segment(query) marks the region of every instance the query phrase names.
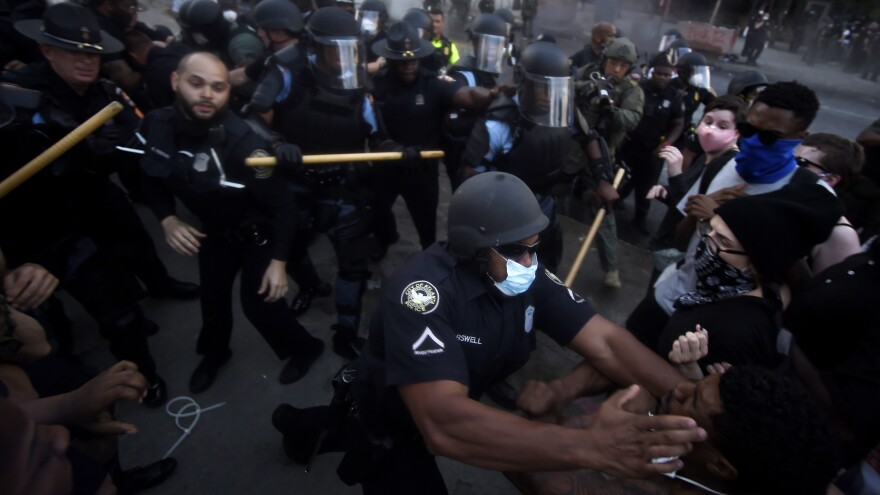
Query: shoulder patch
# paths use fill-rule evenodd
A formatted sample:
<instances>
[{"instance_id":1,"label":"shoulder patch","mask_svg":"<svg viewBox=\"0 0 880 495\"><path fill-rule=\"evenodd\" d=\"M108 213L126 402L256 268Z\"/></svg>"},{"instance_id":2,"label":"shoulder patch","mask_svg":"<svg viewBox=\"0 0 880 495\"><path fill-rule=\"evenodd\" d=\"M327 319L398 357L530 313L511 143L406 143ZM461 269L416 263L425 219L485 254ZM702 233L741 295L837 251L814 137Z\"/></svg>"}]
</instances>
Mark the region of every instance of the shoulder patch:
<instances>
[{"instance_id":1,"label":"shoulder patch","mask_svg":"<svg viewBox=\"0 0 880 495\"><path fill-rule=\"evenodd\" d=\"M264 179L268 178L272 176L274 172L274 167L268 166L260 166L254 167L255 175L256 179ZM264 150L260 149L255 149L248 157L265 157L272 156Z\"/></svg>"},{"instance_id":2,"label":"shoulder patch","mask_svg":"<svg viewBox=\"0 0 880 495\"><path fill-rule=\"evenodd\" d=\"M546 268L544 270L547 277L552 281L559 285L564 286L564 283L554 274Z\"/></svg>"},{"instance_id":3,"label":"shoulder patch","mask_svg":"<svg viewBox=\"0 0 880 495\"><path fill-rule=\"evenodd\" d=\"M425 314L430 313L436 309L439 304L439 293L434 285L427 281L422 280L413 282L406 286L401 294L401 304L414 311Z\"/></svg>"}]
</instances>

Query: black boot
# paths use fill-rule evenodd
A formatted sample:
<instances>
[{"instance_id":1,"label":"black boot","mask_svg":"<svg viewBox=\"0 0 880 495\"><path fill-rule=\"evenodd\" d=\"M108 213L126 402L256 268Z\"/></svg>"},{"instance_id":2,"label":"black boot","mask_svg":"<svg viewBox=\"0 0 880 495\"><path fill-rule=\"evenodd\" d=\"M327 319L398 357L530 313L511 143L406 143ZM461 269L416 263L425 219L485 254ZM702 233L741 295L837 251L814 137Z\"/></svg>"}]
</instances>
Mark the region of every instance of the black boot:
<instances>
[{"instance_id":1,"label":"black boot","mask_svg":"<svg viewBox=\"0 0 880 495\"><path fill-rule=\"evenodd\" d=\"M283 368L279 376L280 383L285 384L293 383L304 377L308 372L310 368L323 352L325 345L323 341L314 337L311 348L303 352L298 353L290 358Z\"/></svg>"},{"instance_id":2,"label":"black boot","mask_svg":"<svg viewBox=\"0 0 880 495\"><path fill-rule=\"evenodd\" d=\"M331 327L334 332L332 339L333 343L333 351L338 355L347 359L352 360L356 359L360 354L365 343L365 339L357 336L357 332L355 329L334 324Z\"/></svg>"},{"instance_id":3,"label":"black boot","mask_svg":"<svg viewBox=\"0 0 880 495\"><path fill-rule=\"evenodd\" d=\"M212 384L216 378L219 368L229 360L232 354L231 350L227 350L227 352L219 356L214 356L208 355L204 356L192 375L189 384L189 388L192 393L199 393L208 389Z\"/></svg>"}]
</instances>

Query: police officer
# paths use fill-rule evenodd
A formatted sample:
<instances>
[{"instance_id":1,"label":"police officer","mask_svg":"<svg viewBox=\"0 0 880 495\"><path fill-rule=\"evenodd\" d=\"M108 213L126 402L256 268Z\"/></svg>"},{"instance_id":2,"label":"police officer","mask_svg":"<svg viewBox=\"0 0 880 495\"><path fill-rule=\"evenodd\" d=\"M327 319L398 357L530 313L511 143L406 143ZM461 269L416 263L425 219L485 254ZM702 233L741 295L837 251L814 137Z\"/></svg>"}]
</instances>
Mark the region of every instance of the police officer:
<instances>
[{"instance_id":1,"label":"police officer","mask_svg":"<svg viewBox=\"0 0 880 495\"><path fill-rule=\"evenodd\" d=\"M283 98L274 105L275 114L272 126L286 143L298 147L296 154L353 153L363 152L366 145L375 150L382 150L388 139L365 89L365 77L359 24L350 14L336 7L324 7L315 12L308 21L308 30L312 41L310 62L292 76L292 84ZM360 322L361 302L368 276L369 257L376 249L370 216L371 192L367 186L368 165L336 164L289 171L285 175L290 185L298 191L301 207L310 213L306 221L317 231L326 233L334 247L339 267L335 283L337 323L333 325L333 351L349 359L355 358L362 341L356 337ZM301 233L294 242L293 274L305 298L310 287L321 288L308 254L309 233Z\"/></svg>"},{"instance_id":2,"label":"police officer","mask_svg":"<svg viewBox=\"0 0 880 495\"><path fill-rule=\"evenodd\" d=\"M375 99L389 136L409 158L397 168L385 167L386 174L376 174L376 234L385 249L399 239L394 216L391 209L397 197L403 196L416 228L422 249L430 245L436 240L436 215L439 198L438 165L436 160L419 161L418 150L437 149L440 145L444 115L453 108L485 108L500 92L501 88L463 87L459 84L440 79L420 66L421 62L432 55L433 48L428 41L419 38L416 28L406 22L399 22L389 28L387 38L373 44L374 51L388 60L388 66L373 77Z\"/></svg>"},{"instance_id":3,"label":"police officer","mask_svg":"<svg viewBox=\"0 0 880 495\"><path fill-rule=\"evenodd\" d=\"M630 192L635 191L635 210L632 223L644 236L649 234L646 224L646 218L650 205L650 200L646 199L647 193L657 181L663 165L657 154L663 147L668 146L677 141L684 128L683 105L680 94L674 87L670 86L673 70L665 54L661 53L654 57L650 64L651 77L639 83L645 95L644 114L636 128L629 133L627 141L622 145L618 156L630 167L631 179L620 191L620 197L625 198Z\"/></svg>"},{"instance_id":4,"label":"police officer","mask_svg":"<svg viewBox=\"0 0 880 495\"><path fill-rule=\"evenodd\" d=\"M432 21L432 35L430 40L435 50L435 56L442 65L440 69L445 71L446 68L457 63L460 58L459 52L457 46L444 34L445 24L445 13L438 7L430 10L429 14Z\"/></svg>"},{"instance_id":5,"label":"police officer","mask_svg":"<svg viewBox=\"0 0 880 495\"><path fill-rule=\"evenodd\" d=\"M154 407L163 404L167 396L165 383L158 374L145 334L157 326L145 318L138 301L144 295L134 275L140 276L154 296L195 297L198 287L170 279L137 215L121 189L110 181L108 176L118 156L110 151L115 143L125 142L119 135L131 134L139 119L129 107L63 158L55 162L2 201L4 222L2 245L12 262L39 264L63 283L63 287L96 320L100 332L110 343L110 351L118 358L135 362L150 384L144 403ZM101 53L122 50L122 44L100 30L92 12L72 2L47 7L43 20L20 20L15 26L18 31L38 42L47 61L28 65L23 72L6 72L6 77L38 90L32 104L20 110L17 123L3 128L2 145L5 153L3 173L7 175L52 144L65 133L112 101L121 101L112 83L97 80Z\"/></svg>"},{"instance_id":6,"label":"police officer","mask_svg":"<svg viewBox=\"0 0 880 495\"><path fill-rule=\"evenodd\" d=\"M642 475L676 469L679 461L652 465L651 457L680 455L690 448L684 442L703 440L705 435L692 420L670 417L648 417L624 412L617 403L599 411L598 423L582 431L536 422L479 403L486 386L524 366L535 346L538 329L588 359L599 371L620 384L640 383L655 393L667 392L681 376L623 329L595 313L587 301L568 288L536 260L535 249L548 220L528 186L512 175L491 171L466 180L450 199L447 240L419 253L393 275L386 286L371 322L369 341L363 356L341 378L352 383L346 394L337 394L337 400L350 395L349 403L338 407L299 410L282 404L273 416L274 424L284 432L288 452L300 461L307 460L317 438L313 428L328 412L346 425L346 454L338 471L344 482L362 484L364 493L448 493L433 456L441 455L491 469L534 471L576 467L597 469L616 476ZM333 427L322 450L336 449Z\"/></svg>"},{"instance_id":7,"label":"police officer","mask_svg":"<svg viewBox=\"0 0 880 495\"><path fill-rule=\"evenodd\" d=\"M516 102L502 95L491 104L485 118L478 123L468 142L463 159L463 173L467 176L490 170L498 170L510 173L524 181L535 194L543 212L550 221L549 227L541 232L538 257L542 264L552 271L556 271L562 255L562 231L556 215L556 201L551 192L552 187L561 179L564 163L574 142L569 124L573 108L571 104L573 90L569 58L555 43L535 42L524 49L518 70L517 98Z\"/></svg>"},{"instance_id":8,"label":"police officer","mask_svg":"<svg viewBox=\"0 0 880 495\"><path fill-rule=\"evenodd\" d=\"M672 85L681 92L684 108L684 120L686 128L677 145L680 149L686 144L691 145L696 141L694 131L702 115L701 108L713 100L715 96L711 89L709 68L706 59L702 54L695 52L690 52L681 56L675 64L676 76Z\"/></svg>"},{"instance_id":9,"label":"police officer","mask_svg":"<svg viewBox=\"0 0 880 495\"><path fill-rule=\"evenodd\" d=\"M578 69L587 65L593 64L601 61L604 49L615 37L617 31L615 26L609 22L603 21L596 24L592 29L590 35L590 43L570 57L573 68Z\"/></svg>"},{"instance_id":10,"label":"police officer","mask_svg":"<svg viewBox=\"0 0 880 495\"><path fill-rule=\"evenodd\" d=\"M611 172L608 160L613 163L616 151L628 133L638 125L643 111L644 95L640 87L627 74L639 58L634 44L626 38L616 38L606 46L600 63L584 66L576 72L576 103L578 111L578 125L585 132L595 131L607 144L608 156L598 175L593 174L592 182L598 184L596 188L598 199L604 203L608 211L598 231L598 248L602 267L605 273L604 284L612 288L620 288L620 283L616 250L617 237L615 219L610 207L612 201L618 200L618 196L611 186ZM585 157L580 147L575 147L570 157L571 170L590 170L585 165Z\"/></svg>"},{"instance_id":11,"label":"police officer","mask_svg":"<svg viewBox=\"0 0 880 495\"><path fill-rule=\"evenodd\" d=\"M470 36L473 48L473 54L469 55L450 68L447 74L458 83L473 87L480 87L491 89L497 86L497 80L503 69L507 46L508 26L502 18L494 14L480 14L474 21L471 29ZM461 181L459 170L462 152L476 122L484 116L482 111L471 109L455 109L447 115L444 138L444 164L453 189L457 188Z\"/></svg>"},{"instance_id":12,"label":"police officer","mask_svg":"<svg viewBox=\"0 0 880 495\"><path fill-rule=\"evenodd\" d=\"M15 23L16 30L38 43L45 60L2 75L4 81L43 93L41 103L29 118L53 143L110 103L116 101L123 105L123 111L99 129L82 144L55 161L51 167L52 174L66 184L65 195L55 198L56 207L78 212L91 235L114 248L121 260L146 286L151 296L190 299L197 296L199 287L172 279L157 254L151 238L125 194L109 177L114 172L137 179L136 164L130 155L117 150L115 146L128 144L140 123L140 119L130 99L113 82L99 78L100 55L124 49L120 42L101 31L92 12L76 4L67 3L47 8L43 20L26 20ZM129 188L140 187L137 182L126 181Z\"/></svg>"},{"instance_id":13,"label":"police officer","mask_svg":"<svg viewBox=\"0 0 880 495\"><path fill-rule=\"evenodd\" d=\"M192 375L189 386L193 393L203 392L213 383L219 369L231 356L229 345L232 329L232 287L237 273L241 271L241 299L245 315L263 336L279 359L289 358L279 377L280 383L292 383L303 377L324 349L323 341L310 336L291 314L284 297L287 291L286 262L296 217L295 201L280 176L270 168L247 169L243 161L249 156L268 156L269 144L254 134L242 120L227 110L230 91L227 69L220 59L210 53L198 52L185 57L172 77L179 104L149 113L140 131L146 142L146 152L140 164L146 176L145 191L151 208L161 222L167 242L179 255L199 256L200 276L204 289L201 299L203 325L198 340L197 351L204 356ZM176 216L175 196L203 222L200 230Z\"/></svg>"}]
</instances>

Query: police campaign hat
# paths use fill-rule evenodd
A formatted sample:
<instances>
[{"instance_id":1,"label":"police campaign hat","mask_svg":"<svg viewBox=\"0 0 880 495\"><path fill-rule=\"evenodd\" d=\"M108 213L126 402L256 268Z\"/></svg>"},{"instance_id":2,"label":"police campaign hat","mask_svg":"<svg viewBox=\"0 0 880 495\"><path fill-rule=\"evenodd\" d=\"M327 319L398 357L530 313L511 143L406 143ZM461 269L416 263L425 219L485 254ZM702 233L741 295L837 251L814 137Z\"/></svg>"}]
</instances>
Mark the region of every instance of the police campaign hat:
<instances>
[{"instance_id":1,"label":"police campaign hat","mask_svg":"<svg viewBox=\"0 0 880 495\"><path fill-rule=\"evenodd\" d=\"M427 41L420 38L417 29L409 23L402 21L394 24L386 31L386 38L376 41L372 46L372 50L378 55L384 57L389 60L414 60L424 58L433 54L435 50L433 46Z\"/></svg>"},{"instance_id":2,"label":"police campaign hat","mask_svg":"<svg viewBox=\"0 0 880 495\"><path fill-rule=\"evenodd\" d=\"M99 54L110 54L122 51L124 47L121 42L100 29L98 22L94 14L87 8L75 3L67 2L50 6L45 10L42 20L31 19L18 21L14 26L17 31L41 44L49 45L80 52Z\"/></svg>"}]
</instances>

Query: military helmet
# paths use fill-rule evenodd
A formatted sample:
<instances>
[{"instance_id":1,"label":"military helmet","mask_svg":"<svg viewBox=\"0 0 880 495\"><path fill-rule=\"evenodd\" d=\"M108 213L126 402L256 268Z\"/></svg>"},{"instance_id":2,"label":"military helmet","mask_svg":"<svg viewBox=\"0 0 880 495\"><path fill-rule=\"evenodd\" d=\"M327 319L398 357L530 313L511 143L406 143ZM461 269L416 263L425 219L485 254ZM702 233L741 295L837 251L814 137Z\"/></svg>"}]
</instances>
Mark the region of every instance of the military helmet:
<instances>
[{"instance_id":1,"label":"military helmet","mask_svg":"<svg viewBox=\"0 0 880 495\"><path fill-rule=\"evenodd\" d=\"M522 180L510 174L502 172L486 172L475 176L467 180L455 191L450 200L448 212L448 245L452 254L457 257L467 259L474 257L480 249L517 242L539 233L545 229L549 223L547 216L543 213L533 192Z\"/></svg>"},{"instance_id":2,"label":"military helmet","mask_svg":"<svg viewBox=\"0 0 880 495\"><path fill-rule=\"evenodd\" d=\"M419 30L419 37L425 39L430 39L433 32L433 22L428 12L423 9L415 8L410 8L405 14L402 20L403 21L408 23Z\"/></svg>"},{"instance_id":3,"label":"military helmet","mask_svg":"<svg viewBox=\"0 0 880 495\"><path fill-rule=\"evenodd\" d=\"M502 8L494 11L493 13L498 16L502 18L505 22L511 26L511 28L516 25L515 16L511 10L506 8Z\"/></svg>"},{"instance_id":4,"label":"military helmet","mask_svg":"<svg viewBox=\"0 0 880 495\"><path fill-rule=\"evenodd\" d=\"M471 31L472 36L481 34L486 35L500 36L507 37L509 28L506 21L496 14L489 13L478 15L472 24Z\"/></svg>"},{"instance_id":5,"label":"military helmet","mask_svg":"<svg viewBox=\"0 0 880 495\"><path fill-rule=\"evenodd\" d=\"M769 82L765 75L761 71L749 70L736 75L731 79L727 90L727 94L737 96L742 95L757 86L767 86Z\"/></svg>"},{"instance_id":6,"label":"military helmet","mask_svg":"<svg viewBox=\"0 0 880 495\"><path fill-rule=\"evenodd\" d=\"M623 60L631 64L635 64L638 60L638 53L634 44L628 38L615 38L605 47L602 53L605 58L609 58Z\"/></svg>"},{"instance_id":7,"label":"military helmet","mask_svg":"<svg viewBox=\"0 0 880 495\"><path fill-rule=\"evenodd\" d=\"M290 0L262 0L253 10L253 18L258 27L268 30L274 30L281 29L289 31L293 33L300 33L304 28L304 22L300 10Z\"/></svg>"}]
</instances>

